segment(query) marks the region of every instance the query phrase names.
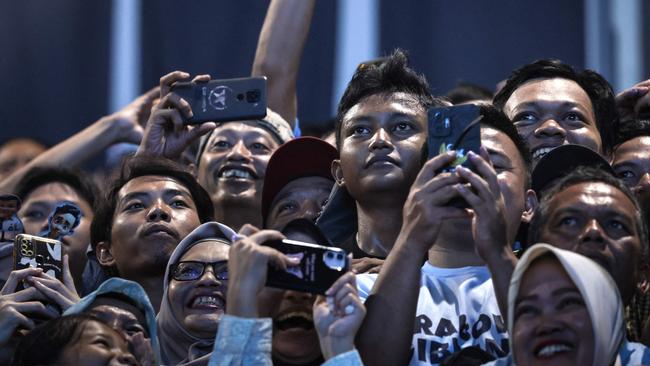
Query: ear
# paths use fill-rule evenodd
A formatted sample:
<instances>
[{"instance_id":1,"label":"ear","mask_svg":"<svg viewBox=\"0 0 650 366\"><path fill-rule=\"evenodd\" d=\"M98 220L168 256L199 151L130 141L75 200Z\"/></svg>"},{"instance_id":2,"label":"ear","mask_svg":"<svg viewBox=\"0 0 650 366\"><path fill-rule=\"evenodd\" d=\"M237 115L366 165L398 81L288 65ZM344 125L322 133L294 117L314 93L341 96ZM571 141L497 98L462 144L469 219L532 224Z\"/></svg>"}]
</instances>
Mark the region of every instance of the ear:
<instances>
[{"instance_id":1,"label":"ear","mask_svg":"<svg viewBox=\"0 0 650 366\"><path fill-rule=\"evenodd\" d=\"M537 207L539 203L536 194L532 189L528 189L525 194L525 207L522 213L522 219L521 217L522 222L529 223L531 222L534 212Z\"/></svg>"},{"instance_id":2,"label":"ear","mask_svg":"<svg viewBox=\"0 0 650 366\"><path fill-rule=\"evenodd\" d=\"M638 270L637 277L637 292L644 295L650 290L650 264L645 260L641 260Z\"/></svg>"},{"instance_id":3,"label":"ear","mask_svg":"<svg viewBox=\"0 0 650 366\"><path fill-rule=\"evenodd\" d=\"M198 169L195 163L191 162L193 163L188 163L187 165L189 169L189 170L196 180L197 178L198 180Z\"/></svg>"},{"instance_id":4,"label":"ear","mask_svg":"<svg viewBox=\"0 0 650 366\"><path fill-rule=\"evenodd\" d=\"M97 244L96 248L96 252L95 254L100 264L105 267L111 267L115 265L115 259L111 251L111 247L109 242L102 241Z\"/></svg>"},{"instance_id":5,"label":"ear","mask_svg":"<svg viewBox=\"0 0 650 366\"><path fill-rule=\"evenodd\" d=\"M341 166L340 159L334 159L331 164L331 173L335 180L337 185L340 187L344 187L345 186L345 182Z\"/></svg>"}]
</instances>

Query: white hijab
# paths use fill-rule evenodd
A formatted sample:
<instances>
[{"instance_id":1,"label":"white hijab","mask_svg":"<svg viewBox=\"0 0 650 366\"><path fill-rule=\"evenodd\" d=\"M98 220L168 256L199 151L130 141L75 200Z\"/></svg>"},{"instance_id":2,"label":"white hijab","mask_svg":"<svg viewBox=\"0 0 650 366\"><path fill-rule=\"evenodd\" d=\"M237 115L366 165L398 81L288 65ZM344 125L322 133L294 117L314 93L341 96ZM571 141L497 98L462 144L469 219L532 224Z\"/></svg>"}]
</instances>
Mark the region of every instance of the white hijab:
<instances>
[{"instance_id":1,"label":"white hijab","mask_svg":"<svg viewBox=\"0 0 650 366\"><path fill-rule=\"evenodd\" d=\"M581 294L586 305L590 316L594 333L594 353L593 366L610 365L622 365L618 352L625 335L625 328L623 306L616 284L606 271L596 263L588 258L576 253L560 249L547 244L536 244L527 250L517 264L510 282L508 294L508 328L510 336L510 347L514 365L515 365L513 339L515 303L523 275L528 269L533 261L543 255L549 253L556 257L576 286ZM606 359L607 363L600 363Z\"/></svg>"}]
</instances>

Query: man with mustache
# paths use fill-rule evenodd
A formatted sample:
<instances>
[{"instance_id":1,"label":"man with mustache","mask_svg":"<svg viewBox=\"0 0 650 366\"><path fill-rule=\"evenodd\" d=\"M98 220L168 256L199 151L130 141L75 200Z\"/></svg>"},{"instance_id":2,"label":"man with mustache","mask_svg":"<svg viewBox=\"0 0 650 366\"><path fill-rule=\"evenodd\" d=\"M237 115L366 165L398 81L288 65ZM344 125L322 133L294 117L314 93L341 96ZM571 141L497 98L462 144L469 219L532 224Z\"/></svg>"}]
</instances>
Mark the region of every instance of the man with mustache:
<instances>
[{"instance_id":1,"label":"man with mustache","mask_svg":"<svg viewBox=\"0 0 650 366\"><path fill-rule=\"evenodd\" d=\"M208 195L191 174L176 164L168 160L159 158L137 157L126 162L119 177L111 184L105 198L101 201L91 225L91 244L100 263L108 275L120 277L137 282L144 288L155 309L159 308L163 290L163 278L170 255L181 239L202 223L212 221L213 207Z\"/></svg>"}]
</instances>

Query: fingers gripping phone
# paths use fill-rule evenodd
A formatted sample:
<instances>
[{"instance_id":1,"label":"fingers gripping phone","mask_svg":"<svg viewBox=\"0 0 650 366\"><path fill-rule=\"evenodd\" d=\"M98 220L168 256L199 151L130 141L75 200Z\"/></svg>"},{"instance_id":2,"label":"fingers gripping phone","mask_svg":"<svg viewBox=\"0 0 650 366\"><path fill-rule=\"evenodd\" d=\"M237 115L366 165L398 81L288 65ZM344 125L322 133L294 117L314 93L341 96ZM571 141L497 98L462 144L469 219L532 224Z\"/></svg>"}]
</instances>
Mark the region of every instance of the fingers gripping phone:
<instances>
[{"instance_id":1,"label":"fingers gripping phone","mask_svg":"<svg viewBox=\"0 0 650 366\"><path fill-rule=\"evenodd\" d=\"M428 123L429 131L427 145L428 143L429 159L435 156L446 153L451 150L456 151L456 159L447 167L441 171L453 171L458 166L463 166L469 169L474 169L473 165L469 160L467 154L471 151L477 154L480 153L481 140L480 135L480 122L482 118L479 106L471 104L454 106L431 108L428 112ZM448 204L452 206L462 208L466 208L470 206L461 198L454 198Z\"/></svg>"},{"instance_id":2,"label":"fingers gripping phone","mask_svg":"<svg viewBox=\"0 0 650 366\"><path fill-rule=\"evenodd\" d=\"M267 105L266 86L266 77L245 78L214 80L207 82L178 82L173 85L171 90L189 103L192 109L193 117L185 121L186 124L198 124L209 121L218 122L257 119L265 117Z\"/></svg>"},{"instance_id":3,"label":"fingers gripping phone","mask_svg":"<svg viewBox=\"0 0 650 366\"><path fill-rule=\"evenodd\" d=\"M58 240L25 234L20 234L15 237L13 253L14 263L14 270L17 270L32 267L42 269L44 273L63 281L63 263L62 259L63 251L63 244Z\"/></svg>"},{"instance_id":4,"label":"fingers gripping phone","mask_svg":"<svg viewBox=\"0 0 650 366\"><path fill-rule=\"evenodd\" d=\"M291 257L300 258L299 266L290 267L285 271L269 266L266 285L273 287L317 294L324 294L336 280L349 270L349 261L346 253L343 249L296 241L288 239L272 241L263 244L273 248Z\"/></svg>"}]
</instances>

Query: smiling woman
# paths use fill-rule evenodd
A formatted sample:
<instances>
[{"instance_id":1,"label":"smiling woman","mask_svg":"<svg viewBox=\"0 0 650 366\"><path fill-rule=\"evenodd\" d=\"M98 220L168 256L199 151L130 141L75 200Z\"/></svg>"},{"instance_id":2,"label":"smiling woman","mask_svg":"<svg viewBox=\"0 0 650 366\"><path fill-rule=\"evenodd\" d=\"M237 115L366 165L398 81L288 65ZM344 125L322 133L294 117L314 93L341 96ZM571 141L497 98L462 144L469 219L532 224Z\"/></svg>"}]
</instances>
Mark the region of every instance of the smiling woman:
<instances>
[{"instance_id":1,"label":"smiling woman","mask_svg":"<svg viewBox=\"0 0 650 366\"><path fill-rule=\"evenodd\" d=\"M230 241L235 232L226 226L215 222L209 222L198 227L182 240L170 257L164 279L164 293L160 311L157 317L163 364L178 365L207 365L213 346L220 319L225 312L228 277L227 265Z\"/></svg>"}]
</instances>

